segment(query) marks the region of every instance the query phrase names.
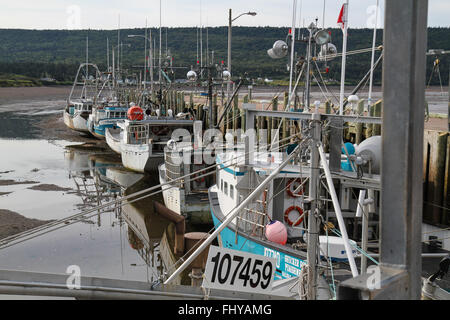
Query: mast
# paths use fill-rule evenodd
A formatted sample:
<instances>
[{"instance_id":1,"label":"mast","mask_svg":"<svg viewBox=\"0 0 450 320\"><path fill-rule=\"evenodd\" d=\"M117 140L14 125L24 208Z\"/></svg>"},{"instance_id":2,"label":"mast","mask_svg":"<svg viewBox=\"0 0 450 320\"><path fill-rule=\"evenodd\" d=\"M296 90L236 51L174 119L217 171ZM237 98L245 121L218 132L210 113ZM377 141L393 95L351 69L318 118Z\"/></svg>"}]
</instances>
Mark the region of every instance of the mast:
<instances>
[{"instance_id":1,"label":"mast","mask_svg":"<svg viewBox=\"0 0 450 320\"><path fill-rule=\"evenodd\" d=\"M372 104L372 98L373 78L374 69L375 51L376 40L377 28L378 17L379 5L379 0L377 0L376 9L375 20L373 36L372 51L371 61L370 82L369 86L368 105L369 109Z\"/></svg>"},{"instance_id":2,"label":"mast","mask_svg":"<svg viewBox=\"0 0 450 320\"><path fill-rule=\"evenodd\" d=\"M199 29L197 25L196 30L196 36L197 51L196 62L198 65L199 61Z\"/></svg>"},{"instance_id":3,"label":"mast","mask_svg":"<svg viewBox=\"0 0 450 320\"><path fill-rule=\"evenodd\" d=\"M306 77L306 81L305 96L306 94L305 101L305 105L304 107L307 112L309 112L310 104L310 69L311 55L312 35L312 24L309 29L309 33L310 33L308 41L307 54L307 64Z\"/></svg>"},{"instance_id":4,"label":"mast","mask_svg":"<svg viewBox=\"0 0 450 320\"><path fill-rule=\"evenodd\" d=\"M202 15L201 4L201 0L200 1L200 67L203 67L203 51L202 42Z\"/></svg>"},{"instance_id":5,"label":"mast","mask_svg":"<svg viewBox=\"0 0 450 320\"><path fill-rule=\"evenodd\" d=\"M159 34L159 63L158 61L159 67L159 74L158 78L159 84L160 91L159 89L160 103L160 114L163 115L164 115L162 108L162 93L161 72L162 74L161 65L162 45L162 31L161 27L162 23L162 13L161 0L160 1L160 7Z\"/></svg>"},{"instance_id":6,"label":"mast","mask_svg":"<svg viewBox=\"0 0 450 320\"><path fill-rule=\"evenodd\" d=\"M107 70L109 73L110 69L110 65L109 54L109 39L107 36Z\"/></svg>"},{"instance_id":7,"label":"mast","mask_svg":"<svg viewBox=\"0 0 450 320\"><path fill-rule=\"evenodd\" d=\"M291 46L290 65L290 69L289 90L289 96L291 93L292 87L292 83L294 64L294 60L295 42L295 38L296 20L297 0L293 0L293 9L292 26L290 31L291 35Z\"/></svg>"},{"instance_id":8,"label":"mast","mask_svg":"<svg viewBox=\"0 0 450 320\"><path fill-rule=\"evenodd\" d=\"M119 76L120 70L120 13L118 16L118 31L117 48L117 66L118 70L117 72Z\"/></svg>"},{"instance_id":9,"label":"mast","mask_svg":"<svg viewBox=\"0 0 450 320\"><path fill-rule=\"evenodd\" d=\"M153 43L152 37L152 33L150 28L149 33L149 43L149 62L148 62L150 65L150 73L151 91L151 92L153 96L154 89L153 84L154 80L153 75L153 52L152 41Z\"/></svg>"},{"instance_id":10,"label":"mast","mask_svg":"<svg viewBox=\"0 0 450 320\"><path fill-rule=\"evenodd\" d=\"M346 0L346 2L343 6L341 12L340 19L342 23L343 35L342 61L341 72L341 76L340 97L340 115L343 115L344 111L344 101L345 79L346 60L347 42L348 20L348 8L349 0Z\"/></svg>"},{"instance_id":11,"label":"mast","mask_svg":"<svg viewBox=\"0 0 450 320\"><path fill-rule=\"evenodd\" d=\"M147 55L147 18L146 20L145 33L145 37L144 54L144 87L143 85L144 91L146 88L147 70L148 70L147 65L147 60L148 62Z\"/></svg>"},{"instance_id":12,"label":"mast","mask_svg":"<svg viewBox=\"0 0 450 320\"><path fill-rule=\"evenodd\" d=\"M89 80L89 73L88 58L88 46L89 44L88 39L88 35L86 38L86 80Z\"/></svg>"}]
</instances>

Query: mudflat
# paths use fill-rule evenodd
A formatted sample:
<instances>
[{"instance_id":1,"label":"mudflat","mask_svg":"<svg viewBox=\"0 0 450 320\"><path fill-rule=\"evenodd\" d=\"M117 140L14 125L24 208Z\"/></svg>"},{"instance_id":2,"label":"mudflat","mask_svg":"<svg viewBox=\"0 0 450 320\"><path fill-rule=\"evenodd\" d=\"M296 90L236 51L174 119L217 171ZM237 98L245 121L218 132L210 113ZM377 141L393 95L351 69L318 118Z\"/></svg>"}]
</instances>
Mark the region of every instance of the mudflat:
<instances>
[{"instance_id":1,"label":"mudflat","mask_svg":"<svg viewBox=\"0 0 450 320\"><path fill-rule=\"evenodd\" d=\"M71 86L46 86L42 87L0 87L0 104L15 102L34 100L52 100L67 99L70 93Z\"/></svg>"},{"instance_id":2,"label":"mudflat","mask_svg":"<svg viewBox=\"0 0 450 320\"><path fill-rule=\"evenodd\" d=\"M12 211L4 209L0 209L0 239L22 232L26 230L31 229L50 222L50 221L39 220L35 219L31 219Z\"/></svg>"}]
</instances>

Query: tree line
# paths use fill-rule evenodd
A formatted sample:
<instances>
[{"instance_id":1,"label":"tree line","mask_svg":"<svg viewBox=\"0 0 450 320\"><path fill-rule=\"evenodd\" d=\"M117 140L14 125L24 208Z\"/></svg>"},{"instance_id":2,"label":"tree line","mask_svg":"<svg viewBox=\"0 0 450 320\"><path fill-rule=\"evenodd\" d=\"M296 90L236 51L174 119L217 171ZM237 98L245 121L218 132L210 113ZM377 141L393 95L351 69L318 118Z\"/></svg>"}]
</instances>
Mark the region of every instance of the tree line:
<instances>
[{"instance_id":1,"label":"tree line","mask_svg":"<svg viewBox=\"0 0 450 320\"><path fill-rule=\"evenodd\" d=\"M0 29L0 73L24 75L37 78L47 73L59 81L72 81L76 73L79 64L86 61L86 44L88 38L88 48L89 62L97 64L102 71L106 69L108 57L111 65L113 46L116 56L120 55L121 67L138 72L143 69L145 55L144 51L145 41L142 37L129 38L128 35L145 35L145 29L121 29L119 40L117 30L40 30ZM288 33L288 28L272 27L233 27L232 46L232 69L234 78L245 74L252 78L287 79L289 75L287 68L287 59L273 60L267 55L267 51L277 39L285 40ZM201 59L205 62L213 60L219 64L227 61L227 27L211 27L202 29L202 54L200 54L199 33L198 28L162 28L162 53L171 55L176 78L184 79L187 71ZM348 83L357 83L370 69L370 53L348 56L346 75ZM431 78L431 85L448 84L450 57L446 56L439 57L439 75L433 65L436 57L429 56L427 60L427 82ZM348 51L372 47L372 29L349 29L348 44ZM428 28L428 48L450 50L450 28ZM318 64L323 78L339 81L341 59L337 58L326 65ZM342 33L339 28L330 29L333 44L341 51L342 43ZM159 30L151 27L147 34L148 38L151 32L155 53L159 53ZM296 45L300 56L305 54L305 43L299 41ZM376 84L381 83L381 67L376 70L374 80ZM377 45L382 45L382 30L378 30ZM299 35L306 35L309 31L302 29Z\"/></svg>"}]
</instances>

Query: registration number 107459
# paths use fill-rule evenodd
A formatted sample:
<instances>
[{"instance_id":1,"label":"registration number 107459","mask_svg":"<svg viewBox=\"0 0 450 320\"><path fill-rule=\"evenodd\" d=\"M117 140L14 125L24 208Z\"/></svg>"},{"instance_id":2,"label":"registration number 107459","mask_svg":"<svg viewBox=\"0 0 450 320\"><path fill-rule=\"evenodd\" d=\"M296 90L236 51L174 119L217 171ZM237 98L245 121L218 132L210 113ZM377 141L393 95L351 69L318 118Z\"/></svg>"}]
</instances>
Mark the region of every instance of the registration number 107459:
<instances>
[{"instance_id":1,"label":"registration number 107459","mask_svg":"<svg viewBox=\"0 0 450 320\"><path fill-rule=\"evenodd\" d=\"M257 292L266 293L270 291L275 270L276 260L273 258L266 257L259 255L233 250L211 246L208 257L203 287L228 290L237 290L249 292Z\"/></svg>"}]
</instances>

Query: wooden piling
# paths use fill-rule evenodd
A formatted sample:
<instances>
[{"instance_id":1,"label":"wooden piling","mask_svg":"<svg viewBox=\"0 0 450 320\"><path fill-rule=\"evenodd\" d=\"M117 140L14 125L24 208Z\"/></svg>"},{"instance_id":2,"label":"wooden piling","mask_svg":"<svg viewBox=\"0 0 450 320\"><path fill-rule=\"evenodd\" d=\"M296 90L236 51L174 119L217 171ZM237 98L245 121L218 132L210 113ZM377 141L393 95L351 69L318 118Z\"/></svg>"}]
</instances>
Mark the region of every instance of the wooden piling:
<instances>
[{"instance_id":1,"label":"wooden piling","mask_svg":"<svg viewBox=\"0 0 450 320\"><path fill-rule=\"evenodd\" d=\"M363 123L357 123L355 124L356 128L355 141L356 144L360 144L363 140ZM362 98L358 103L357 112L359 116L363 115L364 107L364 101Z\"/></svg>"},{"instance_id":2,"label":"wooden piling","mask_svg":"<svg viewBox=\"0 0 450 320\"><path fill-rule=\"evenodd\" d=\"M287 136L287 120L288 119L284 118L282 120L282 139L284 140ZM284 92L284 109L285 111L289 111L289 105L288 107L289 99L289 94L288 92Z\"/></svg>"},{"instance_id":3,"label":"wooden piling","mask_svg":"<svg viewBox=\"0 0 450 320\"><path fill-rule=\"evenodd\" d=\"M233 117L232 123L233 127L232 126L233 132L236 131L237 127L237 123L238 109L239 98L237 94L234 98L233 103L232 117Z\"/></svg>"},{"instance_id":4,"label":"wooden piling","mask_svg":"<svg viewBox=\"0 0 450 320\"><path fill-rule=\"evenodd\" d=\"M373 107L374 107L374 116L377 117L381 117L382 109L382 100L378 100L380 101L377 101ZM373 127L372 135L381 135L381 125L379 124L374 124Z\"/></svg>"},{"instance_id":5,"label":"wooden piling","mask_svg":"<svg viewBox=\"0 0 450 320\"><path fill-rule=\"evenodd\" d=\"M423 217L425 222L437 225L447 223L447 213L445 209L445 205L448 201L448 155L449 145L448 132L443 132L431 130L426 130L424 134L424 206Z\"/></svg>"}]
</instances>

